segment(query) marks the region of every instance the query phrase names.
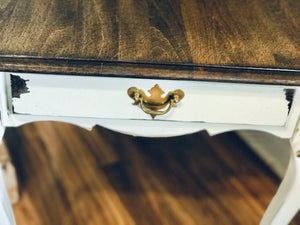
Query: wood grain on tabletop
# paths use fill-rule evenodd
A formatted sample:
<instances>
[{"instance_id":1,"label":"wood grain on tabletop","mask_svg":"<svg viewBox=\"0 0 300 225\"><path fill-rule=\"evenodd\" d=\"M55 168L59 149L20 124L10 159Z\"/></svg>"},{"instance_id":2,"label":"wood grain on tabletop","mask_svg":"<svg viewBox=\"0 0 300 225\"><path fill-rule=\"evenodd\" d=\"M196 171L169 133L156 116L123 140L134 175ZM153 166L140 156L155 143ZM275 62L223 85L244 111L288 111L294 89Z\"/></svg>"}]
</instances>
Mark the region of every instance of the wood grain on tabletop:
<instances>
[{"instance_id":1,"label":"wood grain on tabletop","mask_svg":"<svg viewBox=\"0 0 300 225\"><path fill-rule=\"evenodd\" d=\"M9 128L5 136L6 142L16 166L20 181L21 201L13 207L18 225L120 225L129 225L133 224L142 225L162 224L179 225L254 225L258 224L266 208L277 189L279 181L249 149L232 133L220 135L211 138L205 133L197 133L190 135L173 138L163 138L157 139L132 137L117 133L98 127L90 132L68 124L43 122L24 125L19 128ZM299 215L291 224L300 224Z\"/></svg>"},{"instance_id":2,"label":"wood grain on tabletop","mask_svg":"<svg viewBox=\"0 0 300 225\"><path fill-rule=\"evenodd\" d=\"M102 72L103 66L100 61L155 63L163 64L168 63L176 64L256 67L295 69L299 71L286 74L268 74L260 80L259 75L243 74L241 80L253 79L262 81L274 78L292 80L299 85L300 53L300 4L298 0L249 0L245 1L235 0L220 1L216 0L141 0L78 0L74 1L68 0L0 0L0 70L46 72L86 73L95 74ZM181 71L183 78L196 79L198 75L204 79L209 79L208 72L193 68L186 68L186 71L197 70L187 75ZM227 80L234 80L231 76L238 76L235 71ZM138 74L143 75L143 71L135 71L133 75ZM83 60L95 60L94 64ZM128 68L124 73L130 73ZM76 59L80 61L71 62ZM104 74L109 72L104 70Z\"/></svg>"}]
</instances>

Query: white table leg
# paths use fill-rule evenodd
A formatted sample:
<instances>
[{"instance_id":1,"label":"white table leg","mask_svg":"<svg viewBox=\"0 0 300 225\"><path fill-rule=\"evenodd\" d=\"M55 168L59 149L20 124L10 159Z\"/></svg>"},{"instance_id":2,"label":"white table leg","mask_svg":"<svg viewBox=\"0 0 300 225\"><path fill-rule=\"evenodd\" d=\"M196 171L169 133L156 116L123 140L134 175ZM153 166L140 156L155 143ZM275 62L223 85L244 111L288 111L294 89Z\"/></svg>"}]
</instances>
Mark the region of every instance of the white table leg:
<instances>
[{"instance_id":1,"label":"white table leg","mask_svg":"<svg viewBox=\"0 0 300 225\"><path fill-rule=\"evenodd\" d=\"M292 150L289 164L284 178L277 192L266 211L260 224L263 225L287 225L293 218L300 208L300 132L298 127L297 131L291 141Z\"/></svg>"},{"instance_id":2,"label":"white table leg","mask_svg":"<svg viewBox=\"0 0 300 225\"><path fill-rule=\"evenodd\" d=\"M0 222L1 225L15 225L15 223L14 216L12 208L7 192L5 185L5 183L3 178L2 169L0 169ZM4 134L5 128L0 124L0 142L2 142L2 139ZM1 163L0 165L0 168L2 167Z\"/></svg>"}]
</instances>

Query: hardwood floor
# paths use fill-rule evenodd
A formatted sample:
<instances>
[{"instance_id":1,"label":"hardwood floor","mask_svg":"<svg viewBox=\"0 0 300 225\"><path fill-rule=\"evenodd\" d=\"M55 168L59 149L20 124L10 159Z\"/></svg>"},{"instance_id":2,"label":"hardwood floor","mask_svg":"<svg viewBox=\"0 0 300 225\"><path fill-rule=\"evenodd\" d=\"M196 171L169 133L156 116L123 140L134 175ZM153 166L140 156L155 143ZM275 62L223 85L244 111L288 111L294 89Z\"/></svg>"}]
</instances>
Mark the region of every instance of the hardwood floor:
<instances>
[{"instance_id":1,"label":"hardwood floor","mask_svg":"<svg viewBox=\"0 0 300 225\"><path fill-rule=\"evenodd\" d=\"M258 224L264 211L278 187L279 180L248 148L234 133L229 133L210 138L205 132L198 133L182 137L153 139L128 136L97 127L89 131L67 124L55 122L41 122L25 125L19 128L11 128L7 130L5 138L18 172L21 190L21 201L13 207L18 225L129 225L133 224L142 225L199 225L232 225L236 224L251 225ZM300 224L299 215L292 224Z\"/></svg>"}]
</instances>

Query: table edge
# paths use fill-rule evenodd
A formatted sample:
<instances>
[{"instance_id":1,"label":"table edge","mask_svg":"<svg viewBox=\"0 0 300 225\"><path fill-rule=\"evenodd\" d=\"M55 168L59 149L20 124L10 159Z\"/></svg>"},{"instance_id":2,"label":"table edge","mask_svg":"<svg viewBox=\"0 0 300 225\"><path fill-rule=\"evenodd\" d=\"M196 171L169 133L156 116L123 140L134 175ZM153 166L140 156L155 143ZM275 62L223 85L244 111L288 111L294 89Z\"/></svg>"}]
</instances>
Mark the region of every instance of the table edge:
<instances>
[{"instance_id":1,"label":"table edge","mask_svg":"<svg viewBox=\"0 0 300 225\"><path fill-rule=\"evenodd\" d=\"M264 84L295 86L300 86L300 69L295 69L259 67L234 66L212 65L206 65L162 63L133 62L123 61L111 61L87 59L50 58L45 58L21 56L0 56L0 71L7 72L39 73L54 74L76 75L97 76L117 77L138 78L166 79L177 80L190 80L199 81L220 82L241 83Z\"/></svg>"}]
</instances>

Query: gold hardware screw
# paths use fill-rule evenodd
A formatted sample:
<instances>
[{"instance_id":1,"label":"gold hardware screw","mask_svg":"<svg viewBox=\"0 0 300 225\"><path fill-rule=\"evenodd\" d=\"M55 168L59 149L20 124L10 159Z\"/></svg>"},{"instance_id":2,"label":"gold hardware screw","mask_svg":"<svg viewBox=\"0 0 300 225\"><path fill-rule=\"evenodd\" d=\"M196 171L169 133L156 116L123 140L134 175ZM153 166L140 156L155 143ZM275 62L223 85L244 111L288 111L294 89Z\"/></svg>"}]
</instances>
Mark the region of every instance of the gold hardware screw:
<instances>
[{"instance_id":1,"label":"gold hardware screw","mask_svg":"<svg viewBox=\"0 0 300 225\"><path fill-rule=\"evenodd\" d=\"M300 157L300 150L296 152L296 156L299 157Z\"/></svg>"}]
</instances>

